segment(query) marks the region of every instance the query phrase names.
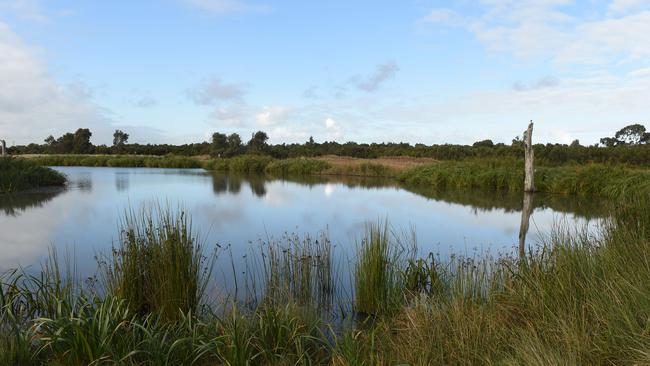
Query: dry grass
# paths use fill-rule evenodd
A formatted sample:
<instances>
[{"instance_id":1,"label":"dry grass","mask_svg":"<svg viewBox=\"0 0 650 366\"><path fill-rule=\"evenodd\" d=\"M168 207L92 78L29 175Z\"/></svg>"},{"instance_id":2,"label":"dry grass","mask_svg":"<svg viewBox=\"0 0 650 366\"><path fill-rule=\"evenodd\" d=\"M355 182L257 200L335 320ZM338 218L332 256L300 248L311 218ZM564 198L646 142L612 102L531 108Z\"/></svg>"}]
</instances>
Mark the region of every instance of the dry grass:
<instances>
[{"instance_id":1,"label":"dry grass","mask_svg":"<svg viewBox=\"0 0 650 366\"><path fill-rule=\"evenodd\" d=\"M384 166L393 170L401 172L417 166L434 164L438 162L438 160L430 158L420 158L404 156L386 157L371 159L358 158L332 155L324 155L326 156L316 157L313 159L324 161L330 164L334 167L357 167L366 164L372 164Z\"/></svg>"}]
</instances>

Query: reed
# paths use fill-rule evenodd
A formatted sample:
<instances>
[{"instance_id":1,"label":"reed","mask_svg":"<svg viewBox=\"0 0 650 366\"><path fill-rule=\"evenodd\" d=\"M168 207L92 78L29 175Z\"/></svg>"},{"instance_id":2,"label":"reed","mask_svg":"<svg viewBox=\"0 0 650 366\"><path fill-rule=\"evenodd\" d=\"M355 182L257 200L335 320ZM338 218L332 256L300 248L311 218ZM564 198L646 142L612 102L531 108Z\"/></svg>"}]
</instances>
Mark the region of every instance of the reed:
<instances>
[{"instance_id":1,"label":"reed","mask_svg":"<svg viewBox=\"0 0 650 366\"><path fill-rule=\"evenodd\" d=\"M41 166L37 163L6 157L0 157L0 194L54 186L63 186L66 182L65 176L55 170Z\"/></svg>"},{"instance_id":2,"label":"reed","mask_svg":"<svg viewBox=\"0 0 650 366\"><path fill-rule=\"evenodd\" d=\"M294 234L285 234L283 238L260 243L246 258L246 285L249 302L276 305L285 304L289 300L301 306L306 306L324 311L331 309L337 281L333 273L332 245L326 233L322 233L314 239L308 235L303 238Z\"/></svg>"},{"instance_id":3,"label":"reed","mask_svg":"<svg viewBox=\"0 0 650 366\"><path fill-rule=\"evenodd\" d=\"M216 252L207 253L208 250L197 235L192 230L191 222L182 209L175 210L158 204L151 207L143 207L138 213L132 210L126 211L117 246L113 248L111 257L105 262L103 279L109 293L127 301L132 310L140 314L157 313L168 319L176 319L180 312L196 312L205 293L216 257Z\"/></svg>"},{"instance_id":4,"label":"reed","mask_svg":"<svg viewBox=\"0 0 650 366\"><path fill-rule=\"evenodd\" d=\"M355 302L355 310L364 314L375 315L392 311L402 305L405 286L404 274L408 262L416 252L416 242L413 235L411 238L391 232L390 226L387 222L367 223L365 235L357 246L356 260L354 266Z\"/></svg>"},{"instance_id":5,"label":"reed","mask_svg":"<svg viewBox=\"0 0 650 366\"><path fill-rule=\"evenodd\" d=\"M548 193L587 196L598 196L606 198L617 199L637 194L641 192L650 193L650 171L643 169L603 164L589 164L585 165L539 166L535 173L535 186L538 191ZM451 162L443 162L433 165L417 167L401 174L397 179L407 187L425 187L430 190L440 191L449 190L481 190L511 192L521 192L523 188L524 173L522 161L511 159L503 160L474 160Z\"/></svg>"}]
</instances>

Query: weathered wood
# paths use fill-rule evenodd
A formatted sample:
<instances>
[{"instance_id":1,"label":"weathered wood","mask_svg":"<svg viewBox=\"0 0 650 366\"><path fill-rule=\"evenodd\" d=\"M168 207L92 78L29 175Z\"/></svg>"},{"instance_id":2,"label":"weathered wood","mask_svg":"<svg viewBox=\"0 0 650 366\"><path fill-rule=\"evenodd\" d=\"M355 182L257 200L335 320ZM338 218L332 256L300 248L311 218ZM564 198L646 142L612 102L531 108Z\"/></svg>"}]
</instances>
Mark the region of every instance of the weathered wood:
<instances>
[{"instance_id":1,"label":"weathered wood","mask_svg":"<svg viewBox=\"0 0 650 366\"><path fill-rule=\"evenodd\" d=\"M526 236L529 230L529 224L533 209L533 202L534 194L530 192L525 192L524 195L519 235L519 256L522 261L525 260L525 244Z\"/></svg>"},{"instance_id":2,"label":"weathered wood","mask_svg":"<svg viewBox=\"0 0 650 366\"><path fill-rule=\"evenodd\" d=\"M6 143L5 140L0 140L0 156L4 156L3 157L7 155Z\"/></svg>"},{"instance_id":3,"label":"weathered wood","mask_svg":"<svg viewBox=\"0 0 650 366\"><path fill-rule=\"evenodd\" d=\"M534 154L532 142L533 122L531 121L526 131L524 131L525 174L524 191L527 192L535 192L534 173Z\"/></svg>"}]
</instances>

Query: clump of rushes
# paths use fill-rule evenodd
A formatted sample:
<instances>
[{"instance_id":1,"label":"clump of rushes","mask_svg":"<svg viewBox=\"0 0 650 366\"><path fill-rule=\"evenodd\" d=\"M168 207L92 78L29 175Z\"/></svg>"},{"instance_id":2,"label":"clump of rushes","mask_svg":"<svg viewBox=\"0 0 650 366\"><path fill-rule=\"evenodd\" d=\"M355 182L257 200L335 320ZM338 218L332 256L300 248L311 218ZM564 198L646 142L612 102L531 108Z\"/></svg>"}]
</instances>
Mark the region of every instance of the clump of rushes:
<instances>
[{"instance_id":1,"label":"clump of rushes","mask_svg":"<svg viewBox=\"0 0 650 366\"><path fill-rule=\"evenodd\" d=\"M315 238L308 236L302 238L297 235L285 234L282 239L265 242L261 242L258 248L246 258L247 287L249 301L272 305L285 304L289 299L299 305L311 307L322 310L331 309L336 280L333 277L332 269L333 263L331 242L325 233L321 235Z\"/></svg>"},{"instance_id":2,"label":"clump of rushes","mask_svg":"<svg viewBox=\"0 0 650 366\"><path fill-rule=\"evenodd\" d=\"M388 313L397 308L403 303L404 285L404 272L409 259L416 253L416 242L413 235L410 239L405 235L399 235L391 231L388 222L366 224L365 236L357 246L356 260L354 272L355 294L355 310L363 314L376 315L383 313Z\"/></svg>"},{"instance_id":3,"label":"clump of rushes","mask_svg":"<svg viewBox=\"0 0 650 366\"><path fill-rule=\"evenodd\" d=\"M191 222L182 209L176 210L158 205L148 208L142 208L138 213L132 210L126 212L120 233L118 245L113 248L112 255L106 262L104 278L108 292L127 301L131 309L140 314L156 313L167 319L176 319L181 312L196 312L206 290L216 257L216 251L210 254L206 253L207 249L198 237L192 231Z\"/></svg>"},{"instance_id":4,"label":"clump of rushes","mask_svg":"<svg viewBox=\"0 0 650 366\"><path fill-rule=\"evenodd\" d=\"M58 172L50 168L44 167L32 162L20 159L16 159L5 157L0 157L0 194L52 186L63 186L66 182L65 176Z\"/></svg>"}]
</instances>

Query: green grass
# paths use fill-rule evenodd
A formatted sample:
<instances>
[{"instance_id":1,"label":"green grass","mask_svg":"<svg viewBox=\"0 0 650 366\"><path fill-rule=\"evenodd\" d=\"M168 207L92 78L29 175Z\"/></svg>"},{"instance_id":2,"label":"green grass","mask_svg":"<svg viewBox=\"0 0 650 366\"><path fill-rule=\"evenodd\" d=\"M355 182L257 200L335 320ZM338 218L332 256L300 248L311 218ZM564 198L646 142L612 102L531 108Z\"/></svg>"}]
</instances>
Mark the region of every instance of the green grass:
<instances>
[{"instance_id":1,"label":"green grass","mask_svg":"<svg viewBox=\"0 0 650 366\"><path fill-rule=\"evenodd\" d=\"M474 160L458 162L442 162L437 164L413 168L399 176L399 181L407 187L424 187L428 189L441 191L448 190L480 190L522 192L524 177L523 161L515 160ZM592 195L614 199L635 194L639 192L650 192L650 171L636 168L628 168L618 165L591 164L587 165L569 165L552 167L546 166L537 166L535 173L535 183L537 191L556 194L565 194L587 196Z\"/></svg>"},{"instance_id":2,"label":"green grass","mask_svg":"<svg viewBox=\"0 0 650 366\"><path fill-rule=\"evenodd\" d=\"M52 166L78 166L101 167L136 167L159 168L203 168L203 163L199 160L187 157L173 156L163 156L165 157L149 156L119 155L42 155L35 157L31 157L25 160L31 161L39 165Z\"/></svg>"},{"instance_id":3,"label":"green grass","mask_svg":"<svg viewBox=\"0 0 650 366\"><path fill-rule=\"evenodd\" d=\"M4 157L0 157L0 194L8 193L54 186L63 186L66 181L65 176L49 168L40 166L36 163L22 160Z\"/></svg>"}]
</instances>

